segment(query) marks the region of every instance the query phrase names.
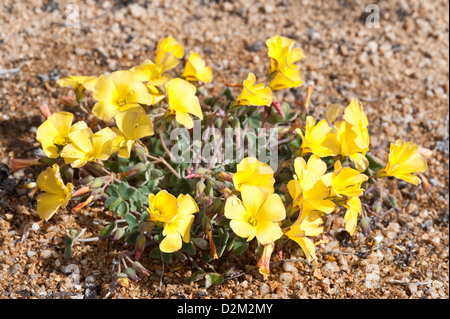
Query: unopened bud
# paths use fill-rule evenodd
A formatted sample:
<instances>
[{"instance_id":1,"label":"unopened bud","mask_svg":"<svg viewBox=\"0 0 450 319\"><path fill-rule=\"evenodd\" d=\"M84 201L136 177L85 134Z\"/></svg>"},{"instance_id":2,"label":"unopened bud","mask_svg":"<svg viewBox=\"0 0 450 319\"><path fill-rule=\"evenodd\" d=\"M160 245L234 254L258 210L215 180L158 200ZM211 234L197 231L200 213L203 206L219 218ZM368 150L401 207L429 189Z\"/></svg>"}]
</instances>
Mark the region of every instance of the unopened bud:
<instances>
[{"instance_id":1,"label":"unopened bud","mask_svg":"<svg viewBox=\"0 0 450 319\"><path fill-rule=\"evenodd\" d=\"M210 246L211 254L211 255L213 259L217 259L219 258L217 252L215 244L213 239L212 228L210 221L206 222L205 231L208 237Z\"/></svg>"},{"instance_id":2,"label":"unopened bud","mask_svg":"<svg viewBox=\"0 0 450 319\"><path fill-rule=\"evenodd\" d=\"M390 195L389 197L389 201L390 201L394 208L398 209L398 204L397 199L394 195Z\"/></svg>"},{"instance_id":3,"label":"unopened bud","mask_svg":"<svg viewBox=\"0 0 450 319\"><path fill-rule=\"evenodd\" d=\"M148 276L150 275L150 272L138 262L136 261L132 263L132 268L139 272L143 275Z\"/></svg>"},{"instance_id":4,"label":"unopened bud","mask_svg":"<svg viewBox=\"0 0 450 319\"><path fill-rule=\"evenodd\" d=\"M61 172L63 173L65 178L69 180L72 180L74 175L74 169L72 167L68 166L65 166L61 168Z\"/></svg>"},{"instance_id":5,"label":"unopened bud","mask_svg":"<svg viewBox=\"0 0 450 319\"><path fill-rule=\"evenodd\" d=\"M64 96L60 98L61 103L65 106L72 107L74 107L78 105L78 103L73 97L69 96Z\"/></svg>"},{"instance_id":6,"label":"unopened bud","mask_svg":"<svg viewBox=\"0 0 450 319\"><path fill-rule=\"evenodd\" d=\"M129 288L130 284L130 281L126 274L122 273L118 273L116 276L117 278L117 282L120 286L125 288Z\"/></svg>"},{"instance_id":7,"label":"unopened bud","mask_svg":"<svg viewBox=\"0 0 450 319\"><path fill-rule=\"evenodd\" d=\"M90 187L94 189L97 188L101 187L105 182L105 180L101 178L95 178L89 185Z\"/></svg>"},{"instance_id":8,"label":"unopened bud","mask_svg":"<svg viewBox=\"0 0 450 319\"><path fill-rule=\"evenodd\" d=\"M39 106L39 110L40 112L46 119L51 116L52 113L51 112L47 104L44 104Z\"/></svg>"},{"instance_id":9,"label":"unopened bud","mask_svg":"<svg viewBox=\"0 0 450 319\"><path fill-rule=\"evenodd\" d=\"M219 127L220 128L222 126L223 120L222 118L216 118L214 122L215 127Z\"/></svg>"},{"instance_id":10,"label":"unopened bud","mask_svg":"<svg viewBox=\"0 0 450 319\"><path fill-rule=\"evenodd\" d=\"M139 162L141 163L138 163L129 169L135 174L139 174L145 172L147 168L147 165L145 163Z\"/></svg>"},{"instance_id":11,"label":"unopened bud","mask_svg":"<svg viewBox=\"0 0 450 319\"><path fill-rule=\"evenodd\" d=\"M141 234L136 238L135 261L136 260L137 261L139 260L141 256L144 251L146 242L146 238L145 235Z\"/></svg>"},{"instance_id":12,"label":"unopened bud","mask_svg":"<svg viewBox=\"0 0 450 319\"><path fill-rule=\"evenodd\" d=\"M33 166L39 165L43 165L43 163L38 159L11 159L10 162L10 167L12 171L18 171L18 170Z\"/></svg>"},{"instance_id":13,"label":"unopened bud","mask_svg":"<svg viewBox=\"0 0 450 319\"><path fill-rule=\"evenodd\" d=\"M125 273L129 279L130 279L135 282L140 280L139 279L139 278L135 269L128 267L127 269L126 267Z\"/></svg>"},{"instance_id":14,"label":"unopened bud","mask_svg":"<svg viewBox=\"0 0 450 319\"><path fill-rule=\"evenodd\" d=\"M86 185L92 182L93 182L94 178L95 177L88 175L90 176L87 176L81 179L80 182L81 184Z\"/></svg>"},{"instance_id":15,"label":"unopened bud","mask_svg":"<svg viewBox=\"0 0 450 319\"><path fill-rule=\"evenodd\" d=\"M370 218L368 217L363 217L360 221L360 225L362 229L364 236L366 236L366 237L370 234L371 230L370 225Z\"/></svg>"},{"instance_id":16,"label":"unopened bud","mask_svg":"<svg viewBox=\"0 0 450 319\"><path fill-rule=\"evenodd\" d=\"M235 129L237 128L240 129L240 123L238 119L234 118L233 118L230 123L232 128Z\"/></svg>"},{"instance_id":17,"label":"unopened bud","mask_svg":"<svg viewBox=\"0 0 450 319\"><path fill-rule=\"evenodd\" d=\"M381 200L377 200L376 202L375 200L374 206L375 207L373 207L376 214L379 214L381 212L382 208L382 202Z\"/></svg>"},{"instance_id":18,"label":"unopened bud","mask_svg":"<svg viewBox=\"0 0 450 319\"><path fill-rule=\"evenodd\" d=\"M203 195L206 187L205 183L201 181L199 181L196 186L196 194L195 192L196 197L199 197Z\"/></svg>"},{"instance_id":19,"label":"unopened bud","mask_svg":"<svg viewBox=\"0 0 450 319\"><path fill-rule=\"evenodd\" d=\"M94 198L93 194L92 196L91 194L84 202L78 205L72 209L72 212L76 212L80 210L89 204L93 202Z\"/></svg>"},{"instance_id":20,"label":"unopened bud","mask_svg":"<svg viewBox=\"0 0 450 319\"><path fill-rule=\"evenodd\" d=\"M266 280L267 279L270 272L270 261L272 253L274 249L274 245L275 244L271 243L264 246L263 252L259 260L258 265L257 263L259 273L263 275L264 280Z\"/></svg>"},{"instance_id":21,"label":"unopened bud","mask_svg":"<svg viewBox=\"0 0 450 319\"><path fill-rule=\"evenodd\" d=\"M82 187L78 189L74 192L72 193L72 197L76 197L87 193L92 190L87 186L82 186Z\"/></svg>"},{"instance_id":22,"label":"unopened bud","mask_svg":"<svg viewBox=\"0 0 450 319\"><path fill-rule=\"evenodd\" d=\"M232 181L233 179L233 175L231 173L225 172L224 171L217 174L217 176L218 176L220 180L225 181Z\"/></svg>"},{"instance_id":23,"label":"unopened bud","mask_svg":"<svg viewBox=\"0 0 450 319\"><path fill-rule=\"evenodd\" d=\"M115 230L112 237L112 241L114 242L120 240L124 235L126 231L126 228L124 227L120 228L119 228Z\"/></svg>"},{"instance_id":24,"label":"unopened bud","mask_svg":"<svg viewBox=\"0 0 450 319\"><path fill-rule=\"evenodd\" d=\"M281 104L277 101L273 101L272 106L273 104L273 106L281 116L283 119L285 116L285 115L281 107Z\"/></svg>"}]
</instances>

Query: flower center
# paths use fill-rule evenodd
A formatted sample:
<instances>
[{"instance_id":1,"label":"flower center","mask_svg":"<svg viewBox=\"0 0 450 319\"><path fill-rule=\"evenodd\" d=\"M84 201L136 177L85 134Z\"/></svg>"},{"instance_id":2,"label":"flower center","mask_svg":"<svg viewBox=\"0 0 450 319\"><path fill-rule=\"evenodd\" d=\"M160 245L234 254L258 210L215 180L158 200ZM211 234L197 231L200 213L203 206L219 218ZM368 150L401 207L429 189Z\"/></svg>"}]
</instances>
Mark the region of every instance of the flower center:
<instances>
[{"instance_id":1,"label":"flower center","mask_svg":"<svg viewBox=\"0 0 450 319\"><path fill-rule=\"evenodd\" d=\"M255 217L253 216L248 219L248 223L253 226L256 226L257 222Z\"/></svg>"},{"instance_id":2,"label":"flower center","mask_svg":"<svg viewBox=\"0 0 450 319\"><path fill-rule=\"evenodd\" d=\"M70 141L68 137L64 137L59 135L53 139L53 144L57 146L59 148L57 149L62 149L62 147L69 143L70 143Z\"/></svg>"},{"instance_id":3,"label":"flower center","mask_svg":"<svg viewBox=\"0 0 450 319\"><path fill-rule=\"evenodd\" d=\"M126 105L127 103L126 99L122 97L121 97L117 99L116 102L117 106L120 108Z\"/></svg>"}]
</instances>

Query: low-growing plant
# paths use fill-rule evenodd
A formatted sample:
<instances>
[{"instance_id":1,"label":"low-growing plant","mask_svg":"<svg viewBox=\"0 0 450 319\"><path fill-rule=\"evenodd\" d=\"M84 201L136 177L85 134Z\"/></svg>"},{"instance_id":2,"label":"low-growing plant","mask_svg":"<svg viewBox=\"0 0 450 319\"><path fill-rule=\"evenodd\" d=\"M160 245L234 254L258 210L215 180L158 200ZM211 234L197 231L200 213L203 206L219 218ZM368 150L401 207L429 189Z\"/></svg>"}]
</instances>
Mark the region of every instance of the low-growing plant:
<instances>
[{"instance_id":1,"label":"low-growing plant","mask_svg":"<svg viewBox=\"0 0 450 319\"><path fill-rule=\"evenodd\" d=\"M174 259L189 260L195 269L191 281L204 279L206 287L224 282L227 272L221 274L201 266L195 261L202 260L206 263L232 255L240 256L247 250L259 259L257 267L265 279L269 274L272 253L281 251L288 241L298 243L308 261L317 259L314 238L324 233L324 219L331 214L344 214L346 231L353 236L359 222L365 236L370 232L370 208L361 201L368 186L380 178L395 177L416 185L427 179L420 173L426 171L427 164L422 151L414 143L398 140L392 144L386 164L382 164L369 150L369 123L361 103L355 99L344 108L337 104L329 105L324 119L316 119L311 104L312 85L307 86L305 101L291 105L276 99L276 91L303 86L303 80L297 62L305 57L303 50L294 47L294 41L286 37L274 36L266 41L268 49L268 71L264 79L256 79L256 75L250 72L242 84L228 83L221 93L210 96L204 83L212 82L213 72L197 52L192 52L185 61L183 73L173 76L185 54L183 46L171 37L159 41L154 62L147 60L135 67L98 76L71 76L56 81L57 86L74 88L75 98L65 95L61 100L65 106L77 110L77 120L72 112L52 112L45 106L40 108L46 119L37 130L37 139L42 145L43 156L38 159L12 161L13 170L33 165L47 165L38 177L31 195L37 194L37 214L47 222L61 208L66 208L70 201L79 202L70 210L80 215L84 208L93 204L102 205L113 219L95 238L83 238L79 230L71 230L65 236L66 256L70 258L73 244L78 241L103 240L127 244L121 254L116 281L124 286L150 273L140 262L144 252L167 263Z\"/></svg>"}]
</instances>

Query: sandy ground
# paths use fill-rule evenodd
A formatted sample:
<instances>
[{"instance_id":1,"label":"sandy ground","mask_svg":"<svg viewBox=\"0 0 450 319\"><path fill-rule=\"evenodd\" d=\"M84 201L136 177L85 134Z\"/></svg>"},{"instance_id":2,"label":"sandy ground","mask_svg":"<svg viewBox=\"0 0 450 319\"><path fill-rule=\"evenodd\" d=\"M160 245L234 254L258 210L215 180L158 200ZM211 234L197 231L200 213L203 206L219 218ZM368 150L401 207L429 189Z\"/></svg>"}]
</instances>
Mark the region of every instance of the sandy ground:
<instances>
[{"instance_id":1,"label":"sandy ground","mask_svg":"<svg viewBox=\"0 0 450 319\"><path fill-rule=\"evenodd\" d=\"M373 7L364 1L272 0L264 1L97 1L18 1L2 0L0 7L0 298L217 298L421 298L440 299L449 297L448 258L449 226L449 148L448 129L449 107L449 18L447 1L379 1ZM12 173L8 168L10 158L32 158L39 146L35 139L36 129L43 120L38 110L39 105L47 103L53 112L62 109L59 98L71 91L54 88L55 79L72 74L94 75L135 66L147 58L153 59L157 40L171 35L184 45L186 52L197 50L213 68L214 82L207 85L210 92L220 91L225 82L241 82L250 71L262 78L267 66L267 50L263 41L277 34L295 39L307 56L300 64L305 82L314 85L312 100L316 114L324 114L327 104L336 103L347 104L353 97L361 100L369 117L372 149L377 149L379 158L386 159L388 144L399 138L414 142L432 151L426 176L430 183L430 190L387 180L383 185L386 194L397 196L398 208L385 201L379 214L372 216L372 234L365 238L359 228L351 239L345 234L343 216L339 214L326 219L326 232L318 249L318 261L308 264L297 246L287 247L283 261L275 256L270 277L265 281L255 267L257 257L233 258L211 264L217 270L224 270L234 264L238 275L229 277L223 285L205 289L203 282L188 282L194 268L188 263L174 262L163 269L159 260L144 258L142 262L152 271L152 275L127 289L119 287L109 294L116 257L122 247L103 241L75 246L71 260L64 258L62 236L70 228L87 228L87 235L96 236L103 226L106 214L99 208L91 208L78 213L60 213L38 229L32 226L39 221L35 204L19 186L35 179L40 170L28 169ZM280 98L292 105L306 96L305 86L284 92ZM371 247L374 236L383 235L383 241ZM370 14L379 12L378 25ZM374 203L369 194L366 199L369 205Z\"/></svg>"}]
</instances>

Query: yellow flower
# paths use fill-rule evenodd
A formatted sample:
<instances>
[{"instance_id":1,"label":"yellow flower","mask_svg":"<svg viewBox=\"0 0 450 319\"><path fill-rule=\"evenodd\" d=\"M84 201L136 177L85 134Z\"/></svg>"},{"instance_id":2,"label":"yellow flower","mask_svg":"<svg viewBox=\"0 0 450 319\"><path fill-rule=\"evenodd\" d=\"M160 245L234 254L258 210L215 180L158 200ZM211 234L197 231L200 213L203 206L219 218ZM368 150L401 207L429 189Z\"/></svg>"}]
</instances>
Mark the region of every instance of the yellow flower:
<instances>
[{"instance_id":1,"label":"yellow flower","mask_svg":"<svg viewBox=\"0 0 450 319\"><path fill-rule=\"evenodd\" d=\"M205 62L200 56L197 52L192 52L189 56L186 62L185 68L183 74L180 76L189 81L199 81L207 83L212 81L212 70L210 66L206 66Z\"/></svg>"},{"instance_id":2,"label":"yellow flower","mask_svg":"<svg viewBox=\"0 0 450 319\"><path fill-rule=\"evenodd\" d=\"M272 89L274 91L286 88L298 87L303 84L301 73L298 67L294 63L304 58L305 56L303 52L300 48L293 48L295 41L285 37L275 36L265 41L268 48L268 54L271 60L271 63L269 72L271 81L269 85Z\"/></svg>"},{"instance_id":3,"label":"yellow flower","mask_svg":"<svg viewBox=\"0 0 450 319\"><path fill-rule=\"evenodd\" d=\"M368 168L369 163L365 155L369 149L369 143L368 122L367 117L363 109L363 105L354 99L347 107L344 112L344 121L336 122L337 137L341 147L340 155L347 156L355 163L355 165L358 171L363 172Z\"/></svg>"},{"instance_id":4,"label":"yellow flower","mask_svg":"<svg viewBox=\"0 0 450 319\"><path fill-rule=\"evenodd\" d=\"M194 218L194 213L198 212L199 208L193 198L189 195L185 195L181 194L176 198L163 189L157 195L151 194L149 196L149 211L151 221L160 222L163 224L163 234L164 238L160 244L160 251L167 253L171 253L179 250L182 246L182 241L188 243L190 240L190 231Z\"/></svg>"},{"instance_id":5,"label":"yellow flower","mask_svg":"<svg viewBox=\"0 0 450 319\"><path fill-rule=\"evenodd\" d=\"M271 76L271 80L268 86L274 91L275 91L287 88L292 88L300 86L304 83L299 69L296 65L293 68L287 67L281 69Z\"/></svg>"},{"instance_id":6,"label":"yellow flower","mask_svg":"<svg viewBox=\"0 0 450 319\"><path fill-rule=\"evenodd\" d=\"M362 174L358 171L349 167L342 168L340 161L336 161L334 168L334 172L326 174L321 178L325 183L325 184L331 188L331 197L339 196L337 197L344 196L350 197L357 196L361 196L365 190L361 187L362 183L368 180L368 175Z\"/></svg>"},{"instance_id":7,"label":"yellow flower","mask_svg":"<svg viewBox=\"0 0 450 319\"><path fill-rule=\"evenodd\" d=\"M305 254L308 261L311 261L311 259L317 260L317 257L315 253L315 247L314 242L310 239L308 237L320 235L323 231L323 227L321 226L323 223L320 212L315 211L311 213L306 215L300 215L293 225L284 230L284 234L289 238L299 244Z\"/></svg>"},{"instance_id":8,"label":"yellow flower","mask_svg":"<svg viewBox=\"0 0 450 319\"><path fill-rule=\"evenodd\" d=\"M321 160L319 156L312 154L307 163L302 157L297 157L294 162L294 168L296 177L303 189L308 190L312 188L316 182L318 182L324 175L326 173L327 167L326 163Z\"/></svg>"},{"instance_id":9,"label":"yellow flower","mask_svg":"<svg viewBox=\"0 0 450 319\"><path fill-rule=\"evenodd\" d=\"M257 266L258 266L258 270L265 280L267 279L270 272L270 261L272 253L275 247L274 248L274 243L268 243L270 244L265 245Z\"/></svg>"},{"instance_id":10,"label":"yellow flower","mask_svg":"<svg viewBox=\"0 0 450 319\"><path fill-rule=\"evenodd\" d=\"M284 69L285 67L291 68L296 67L292 64L304 58L305 56L303 52L300 48L293 48L295 41L291 39L284 37L279 36L275 36L265 41L268 48L268 55L271 60L271 64L269 73Z\"/></svg>"},{"instance_id":11,"label":"yellow flower","mask_svg":"<svg viewBox=\"0 0 450 319\"><path fill-rule=\"evenodd\" d=\"M279 239L283 234L278 223L284 219L286 215L284 204L278 194L270 194L265 190L256 186L244 186L241 192L242 202L238 197L233 195L227 199L225 206L225 217L231 219L230 226L235 233L240 237L245 238L249 241L256 237L261 245L266 245Z\"/></svg>"},{"instance_id":12,"label":"yellow flower","mask_svg":"<svg viewBox=\"0 0 450 319\"><path fill-rule=\"evenodd\" d=\"M345 214L344 218L346 221L345 228L347 232L352 236L356 228L358 216L361 214L361 208L362 210L360 198L356 196L353 196L348 199L347 203L343 205L343 206L347 208L346 214Z\"/></svg>"},{"instance_id":13,"label":"yellow flower","mask_svg":"<svg viewBox=\"0 0 450 319\"><path fill-rule=\"evenodd\" d=\"M183 46L176 41L173 37L169 36L168 38L163 39L158 42L157 46L157 50L155 62L156 64L163 72L175 67L179 63L179 59L181 59L184 55L184 50Z\"/></svg>"},{"instance_id":14,"label":"yellow flower","mask_svg":"<svg viewBox=\"0 0 450 319\"><path fill-rule=\"evenodd\" d=\"M51 115L47 120L38 127L36 134L37 139L41 144L45 155L51 158L56 158L58 157L63 146L64 146L70 142L69 135L71 129L73 118L73 114L66 112L56 112Z\"/></svg>"},{"instance_id":15,"label":"yellow flower","mask_svg":"<svg viewBox=\"0 0 450 319\"><path fill-rule=\"evenodd\" d=\"M176 197L169 193L165 190L160 190L156 195L151 193L148 197L149 201L149 208L148 208L150 219L153 221L166 223L172 220L176 216L178 209L178 205Z\"/></svg>"},{"instance_id":16,"label":"yellow flower","mask_svg":"<svg viewBox=\"0 0 450 319\"><path fill-rule=\"evenodd\" d=\"M261 162L253 157L247 157L242 160L237 166L237 172L233 176L233 180L234 186L236 190L241 191L244 186L257 186L263 188L271 194L274 192L274 185L275 181L274 176L273 178L274 173L270 166L266 164Z\"/></svg>"},{"instance_id":17,"label":"yellow flower","mask_svg":"<svg viewBox=\"0 0 450 319\"><path fill-rule=\"evenodd\" d=\"M180 78L170 79L166 85L166 89L169 105L166 113L169 115L175 114L176 121L189 129L193 128L194 123L191 114L196 116L202 120L203 116L198 97L196 95L196 87L191 83Z\"/></svg>"},{"instance_id":18,"label":"yellow flower","mask_svg":"<svg viewBox=\"0 0 450 319\"><path fill-rule=\"evenodd\" d=\"M93 97L97 102L94 106L92 112L100 119L106 121L112 120L116 114L137 106L154 104L154 99L148 92L146 86L142 83L137 81L136 75L131 71L122 70L114 72L109 76L101 75L98 80L94 90Z\"/></svg>"},{"instance_id":19,"label":"yellow flower","mask_svg":"<svg viewBox=\"0 0 450 319\"><path fill-rule=\"evenodd\" d=\"M96 84L98 78L93 76L70 76L65 78L59 79L55 82L57 86L66 87L72 87L76 90L79 90L80 87L87 90L92 91L94 88Z\"/></svg>"},{"instance_id":20,"label":"yellow flower","mask_svg":"<svg viewBox=\"0 0 450 319\"><path fill-rule=\"evenodd\" d=\"M296 158L294 164L295 173L294 180L292 180L288 183L287 187L290 194L293 199L293 207L301 209L302 214L306 215L313 211L317 210L329 214L336 208L334 202L328 199L330 193L329 189L322 180L327 169L327 165L318 156L313 154L308 160L308 163L301 157Z\"/></svg>"},{"instance_id":21,"label":"yellow flower","mask_svg":"<svg viewBox=\"0 0 450 319\"><path fill-rule=\"evenodd\" d=\"M421 181L419 177L412 174L414 173L427 171L427 163L425 159L418 151L418 146L411 142L406 142L398 139L395 144L391 143L388 164L382 169L377 172L377 177L392 176L401 179L411 184L418 185Z\"/></svg>"},{"instance_id":22,"label":"yellow flower","mask_svg":"<svg viewBox=\"0 0 450 319\"><path fill-rule=\"evenodd\" d=\"M76 96L78 101L81 101L85 99L84 90L92 91L94 88L98 79L97 77L91 76L70 76L65 78L59 79L56 82L56 86L67 87L71 87L75 90Z\"/></svg>"},{"instance_id":23,"label":"yellow flower","mask_svg":"<svg viewBox=\"0 0 450 319\"><path fill-rule=\"evenodd\" d=\"M240 95L236 99L233 105L245 105L266 106L270 106L273 100L273 93L270 87L265 87L263 83L255 85L256 78L253 73L249 73L247 79L243 83L243 89Z\"/></svg>"},{"instance_id":24,"label":"yellow flower","mask_svg":"<svg viewBox=\"0 0 450 319\"><path fill-rule=\"evenodd\" d=\"M49 220L55 213L59 207L65 208L71 197L74 188L72 184L68 182L65 186L61 177L59 167L56 163L52 167L48 167L45 171L41 172L36 182L37 187L44 192L37 196L37 211L41 219Z\"/></svg>"},{"instance_id":25,"label":"yellow flower","mask_svg":"<svg viewBox=\"0 0 450 319\"><path fill-rule=\"evenodd\" d=\"M144 110L140 107L137 108L129 109L128 111L117 114L115 118L118 128L112 128L112 131L116 133L116 136L113 140L113 152L119 151L118 157L129 158L131 151L137 140L144 137L154 135L153 126L151 120L146 114Z\"/></svg>"},{"instance_id":26,"label":"yellow flower","mask_svg":"<svg viewBox=\"0 0 450 319\"><path fill-rule=\"evenodd\" d=\"M102 161L107 160L112 153L113 149L112 146L112 142L116 135L110 128L107 127L93 134L91 128L86 128L70 133L69 136L71 143L66 145L62 150L61 155L64 159L65 163L69 164L73 167L80 167L84 165L88 162Z\"/></svg>"},{"instance_id":27,"label":"yellow flower","mask_svg":"<svg viewBox=\"0 0 450 319\"><path fill-rule=\"evenodd\" d=\"M301 156L311 152L321 157L334 156L339 154L340 148L339 143L337 139L336 134L332 132L332 128L328 124L325 119L322 120L315 125L315 121L313 117L307 116L306 122L305 135L300 129L296 129L296 132L301 136L302 140L301 148L302 152Z\"/></svg>"},{"instance_id":28,"label":"yellow flower","mask_svg":"<svg viewBox=\"0 0 450 319\"><path fill-rule=\"evenodd\" d=\"M306 215L313 211L320 211L328 214L334 211L335 207L335 203L328 198L330 194L329 188L325 185L323 181L319 179L308 189L304 189L297 179L295 178L287 183L287 187L290 195L293 200L293 208L299 208L305 216Z\"/></svg>"},{"instance_id":29,"label":"yellow flower","mask_svg":"<svg viewBox=\"0 0 450 319\"><path fill-rule=\"evenodd\" d=\"M152 95L153 101L152 105L157 103L164 99L165 95L160 89L169 81L171 77L167 74L163 74L163 70L150 60L146 59L143 63L136 67L130 69L135 75L137 82L147 82L145 84L150 95Z\"/></svg>"}]
</instances>

